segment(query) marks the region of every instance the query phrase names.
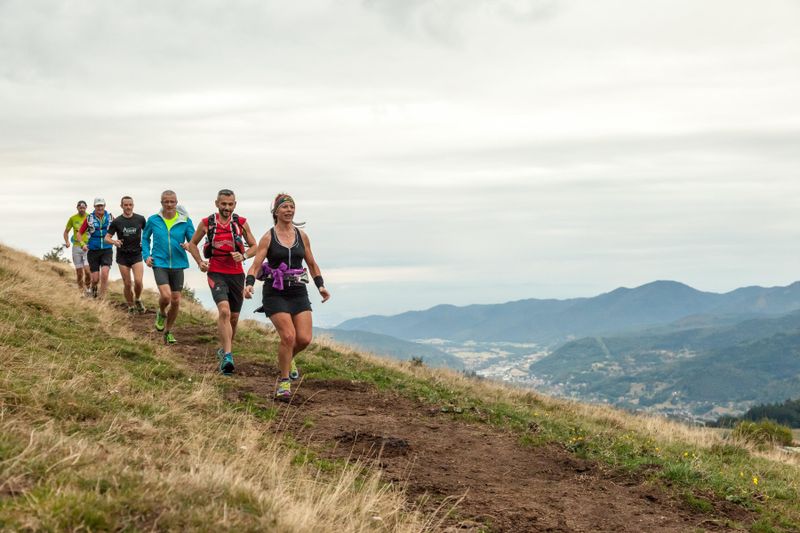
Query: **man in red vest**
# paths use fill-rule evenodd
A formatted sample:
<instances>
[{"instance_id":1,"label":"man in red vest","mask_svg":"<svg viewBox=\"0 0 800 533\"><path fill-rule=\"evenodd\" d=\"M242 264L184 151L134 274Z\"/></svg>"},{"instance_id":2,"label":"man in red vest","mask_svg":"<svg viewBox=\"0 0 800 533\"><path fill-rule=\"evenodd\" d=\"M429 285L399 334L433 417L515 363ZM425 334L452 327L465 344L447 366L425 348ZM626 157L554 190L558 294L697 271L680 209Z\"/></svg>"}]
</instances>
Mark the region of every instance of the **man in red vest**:
<instances>
[{"instance_id":1,"label":"man in red vest","mask_svg":"<svg viewBox=\"0 0 800 533\"><path fill-rule=\"evenodd\" d=\"M236 202L235 194L230 189L221 189L215 202L218 212L203 219L199 224L187 248L201 270L208 273L208 283L218 310L218 336L221 347L217 352L220 363L220 371L224 374L231 374L234 369L232 345L242 305L245 276L242 262L255 253L257 243L245 218L234 213ZM205 259L201 256L198 246L203 236L207 237L203 252Z\"/></svg>"}]
</instances>

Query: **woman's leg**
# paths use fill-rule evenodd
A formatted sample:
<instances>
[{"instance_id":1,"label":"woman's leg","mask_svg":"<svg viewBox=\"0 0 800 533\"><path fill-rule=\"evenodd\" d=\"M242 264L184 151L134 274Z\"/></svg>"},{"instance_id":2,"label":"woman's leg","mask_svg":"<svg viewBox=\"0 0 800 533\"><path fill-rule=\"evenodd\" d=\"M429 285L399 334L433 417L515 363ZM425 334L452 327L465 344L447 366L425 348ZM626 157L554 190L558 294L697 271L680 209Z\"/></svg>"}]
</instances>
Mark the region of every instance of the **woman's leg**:
<instances>
[{"instance_id":1,"label":"woman's leg","mask_svg":"<svg viewBox=\"0 0 800 533\"><path fill-rule=\"evenodd\" d=\"M289 313L282 312L272 314L269 318L273 324L280 338L280 343L278 351L278 363L281 375L281 379L288 379L293 351L296 340L295 326Z\"/></svg>"},{"instance_id":2,"label":"woman's leg","mask_svg":"<svg viewBox=\"0 0 800 533\"><path fill-rule=\"evenodd\" d=\"M292 320L295 331L295 338L292 352L292 356L294 356L307 347L310 343L312 339L312 311L305 311L292 316Z\"/></svg>"}]
</instances>

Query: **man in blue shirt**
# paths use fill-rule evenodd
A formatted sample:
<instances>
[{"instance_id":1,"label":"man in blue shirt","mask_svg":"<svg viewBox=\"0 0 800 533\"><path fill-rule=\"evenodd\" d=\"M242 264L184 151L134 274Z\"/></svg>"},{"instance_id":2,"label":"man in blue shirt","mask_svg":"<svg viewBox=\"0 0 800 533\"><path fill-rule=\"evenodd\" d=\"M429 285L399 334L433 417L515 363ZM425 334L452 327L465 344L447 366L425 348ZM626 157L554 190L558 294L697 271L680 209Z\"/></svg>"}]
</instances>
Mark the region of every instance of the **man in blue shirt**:
<instances>
[{"instance_id":1,"label":"man in blue shirt","mask_svg":"<svg viewBox=\"0 0 800 533\"><path fill-rule=\"evenodd\" d=\"M195 232L193 224L185 210L178 206L176 192L167 189L161 196L162 211L149 217L142 234L142 255L147 266L152 268L159 293L159 309L156 316L155 327L157 331L164 332L164 340L166 344L173 344L177 342L171 330L179 311L182 290L184 282L184 270L190 266L185 248Z\"/></svg>"}]
</instances>

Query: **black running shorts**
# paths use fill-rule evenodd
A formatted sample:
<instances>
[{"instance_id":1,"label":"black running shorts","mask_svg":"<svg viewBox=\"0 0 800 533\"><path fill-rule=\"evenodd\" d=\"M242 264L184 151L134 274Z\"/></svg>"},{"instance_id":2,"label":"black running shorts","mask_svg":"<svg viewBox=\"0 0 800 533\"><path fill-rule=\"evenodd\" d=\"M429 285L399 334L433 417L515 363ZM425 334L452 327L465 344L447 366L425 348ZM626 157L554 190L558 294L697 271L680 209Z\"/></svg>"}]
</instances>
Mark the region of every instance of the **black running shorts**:
<instances>
[{"instance_id":1,"label":"black running shorts","mask_svg":"<svg viewBox=\"0 0 800 533\"><path fill-rule=\"evenodd\" d=\"M208 283L212 293L213 300L217 304L223 301L228 301L231 313L240 313L243 303L243 294L245 274L227 274L215 272L208 272Z\"/></svg>"},{"instance_id":2,"label":"black running shorts","mask_svg":"<svg viewBox=\"0 0 800 533\"><path fill-rule=\"evenodd\" d=\"M91 272L99 272L102 267L110 267L113 262L113 248L106 248L108 249L96 250L88 250L88 261Z\"/></svg>"},{"instance_id":3,"label":"black running shorts","mask_svg":"<svg viewBox=\"0 0 800 533\"><path fill-rule=\"evenodd\" d=\"M307 311L312 311L311 305L305 285L298 287L291 287L286 291L277 291L267 284L265 284L262 296L262 306L260 310L264 312L268 318L274 314L283 312L291 315L295 315Z\"/></svg>"},{"instance_id":4,"label":"black running shorts","mask_svg":"<svg viewBox=\"0 0 800 533\"><path fill-rule=\"evenodd\" d=\"M117 264L122 266L131 267L137 263L142 262L142 252L126 252L118 249L116 256Z\"/></svg>"},{"instance_id":5,"label":"black running shorts","mask_svg":"<svg viewBox=\"0 0 800 533\"><path fill-rule=\"evenodd\" d=\"M154 276L157 285L169 285L172 291L181 291L184 283L184 273L183 269L171 269L167 268L153 267Z\"/></svg>"}]
</instances>

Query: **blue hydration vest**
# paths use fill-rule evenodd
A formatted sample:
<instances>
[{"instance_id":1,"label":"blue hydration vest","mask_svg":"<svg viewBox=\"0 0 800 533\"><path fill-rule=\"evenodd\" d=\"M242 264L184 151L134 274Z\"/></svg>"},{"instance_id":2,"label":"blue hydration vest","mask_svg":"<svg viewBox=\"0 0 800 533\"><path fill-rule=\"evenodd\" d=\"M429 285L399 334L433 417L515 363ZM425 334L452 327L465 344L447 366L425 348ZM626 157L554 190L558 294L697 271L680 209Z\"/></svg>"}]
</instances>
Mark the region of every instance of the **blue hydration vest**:
<instances>
[{"instance_id":1,"label":"blue hydration vest","mask_svg":"<svg viewBox=\"0 0 800 533\"><path fill-rule=\"evenodd\" d=\"M110 224L113 219L113 215L105 210L102 219L98 219L92 211L87 216L87 232L89 236L88 245L89 250L100 250L110 248L114 245L106 243L104 238L108 231Z\"/></svg>"}]
</instances>

